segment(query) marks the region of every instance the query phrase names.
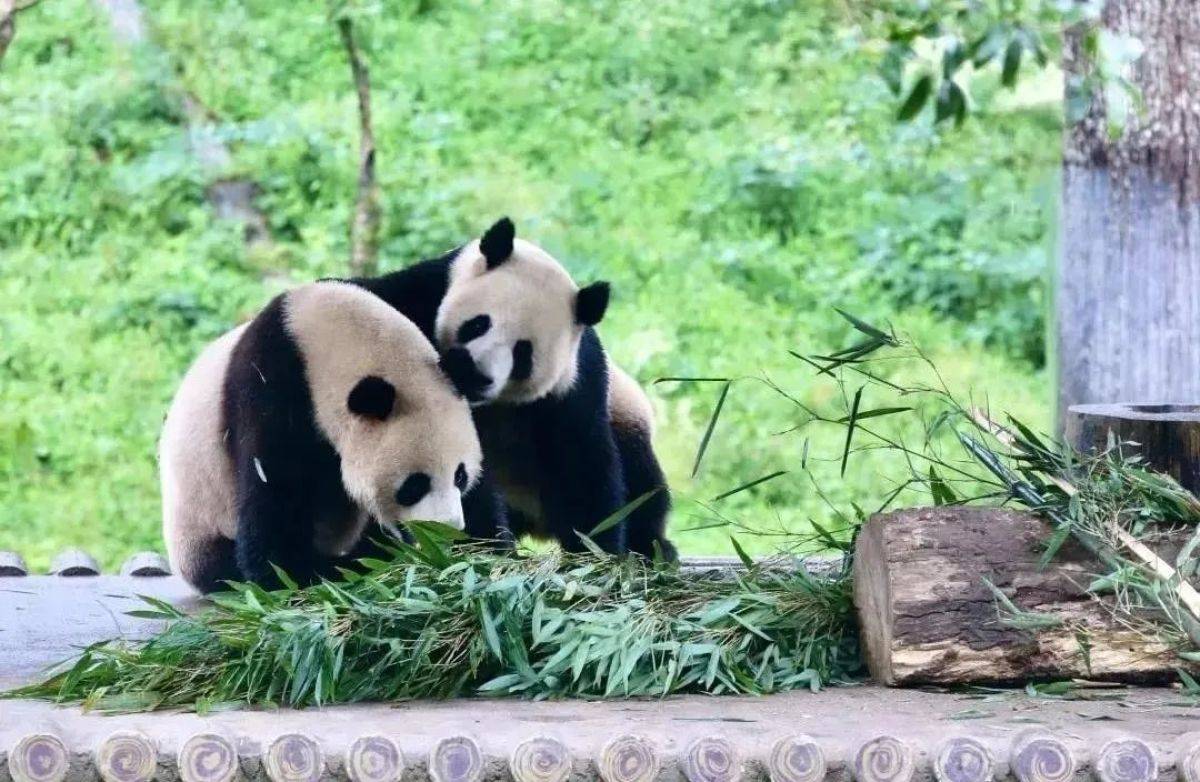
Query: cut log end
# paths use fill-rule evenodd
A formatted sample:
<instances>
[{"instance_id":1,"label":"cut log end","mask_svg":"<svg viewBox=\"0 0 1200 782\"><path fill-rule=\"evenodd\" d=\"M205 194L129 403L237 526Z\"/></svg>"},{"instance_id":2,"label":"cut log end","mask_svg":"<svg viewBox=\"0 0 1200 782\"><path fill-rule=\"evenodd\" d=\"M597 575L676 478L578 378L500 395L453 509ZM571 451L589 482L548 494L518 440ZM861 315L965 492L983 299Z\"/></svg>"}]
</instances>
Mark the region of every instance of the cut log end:
<instances>
[{"instance_id":1,"label":"cut log end","mask_svg":"<svg viewBox=\"0 0 1200 782\"><path fill-rule=\"evenodd\" d=\"M510 770L515 782L565 782L571 772L573 760L570 752L564 744L556 739L547 737L536 737L522 742L515 748L510 758Z\"/></svg>"},{"instance_id":2,"label":"cut log end","mask_svg":"<svg viewBox=\"0 0 1200 782\"><path fill-rule=\"evenodd\" d=\"M217 734L207 733L192 736L186 740L179 753L178 760L179 775L183 782L232 782L239 773L239 761L235 747L229 740Z\"/></svg>"},{"instance_id":3,"label":"cut log end","mask_svg":"<svg viewBox=\"0 0 1200 782\"><path fill-rule=\"evenodd\" d=\"M482 777L484 769L484 761L482 752L477 742L467 736L456 736L443 739L436 744L430 753L428 763L429 774L434 782L478 782Z\"/></svg>"},{"instance_id":4,"label":"cut log end","mask_svg":"<svg viewBox=\"0 0 1200 782\"><path fill-rule=\"evenodd\" d=\"M815 740L805 735L796 735L782 738L775 743L767 763L770 780L774 782L820 782L825 779L827 766L826 760L823 752Z\"/></svg>"},{"instance_id":5,"label":"cut log end","mask_svg":"<svg viewBox=\"0 0 1200 782\"><path fill-rule=\"evenodd\" d=\"M598 764L598 770L604 782L652 782L657 776L662 763L653 744L643 736L625 735L613 739L603 748Z\"/></svg>"},{"instance_id":6,"label":"cut log end","mask_svg":"<svg viewBox=\"0 0 1200 782\"><path fill-rule=\"evenodd\" d=\"M401 750L392 739L381 735L360 736L347 751L345 759L345 771L351 782L399 782L404 772L404 760Z\"/></svg>"},{"instance_id":7,"label":"cut log end","mask_svg":"<svg viewBox=\"0 0 1200 782\"><path fill-rule=\"evenodd\" d=\"M150 782L154 777L158 764L157 748L148 737L140 733L129 731L120 731L107 738L96 753L96 767L102 779L106 782Z\"/></svg>"},{"instance_id":8,"label":"cut log end","mask_svg":"<svg viewBox=\"0 0 1200 782\"><path fill-rule=\"evenodd\" d=\"M319 782L325 772L324 756L318 744L311 737L297 733L281 735L272 743L263 756L263 764L269 778L274 782Z\"/></svg>"}]
</instances>

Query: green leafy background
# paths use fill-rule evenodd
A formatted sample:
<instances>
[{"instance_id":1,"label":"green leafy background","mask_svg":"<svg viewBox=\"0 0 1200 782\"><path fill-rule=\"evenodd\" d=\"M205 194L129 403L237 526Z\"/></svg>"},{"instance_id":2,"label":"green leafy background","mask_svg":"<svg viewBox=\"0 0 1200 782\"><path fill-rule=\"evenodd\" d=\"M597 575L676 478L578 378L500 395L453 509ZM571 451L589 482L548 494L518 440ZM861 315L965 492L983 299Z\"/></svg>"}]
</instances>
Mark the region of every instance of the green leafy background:
<instances>
[{"instance_id":1,"label":"green leafy background","mask_svg":"<svg viewBox=\"0 0 1200 782\"><path fill-rule=\"evenodd\" d=\"M731 523L749 552L763 552L820 527L840 534L836 506L870 510L889 492L884 455L862 454L836 484L844 430L778 434L795 425L795 407L759 379L766 377L812 407L838 403L836 386L819 382L791 354L838 349L854 338L834 305L877 323L889 321L932 353L951 388L969 390L1037 427L1050 421L1044 333L1062 118L1060 79L1054 72L1024 76L1014 93L1000 91L998 67L970 77L971 114L958 129L925 115L898 125L896 100L878 69L887 33L871 14L876 5L760 0L559 3L548 0L391 0L351 8L372 75L383 215L381 265L394 268L454 246L506 213L582 280L611 279L616 297L600 332L617 360L650 388L660 419L657 445L677 496L671 532L685 553L727 553ZM345 272L357 160L357 116L348 66L324 2L154 0L144 5L156 49L131 53L114 43L106 21L87 0L53 0L22 12L0 78L0 549L19 550L38 568L63 546L84 546L111 567L134 549L161 548L155 440L174 387L199 347L255 311L288 282ZM258 182L274 240L268 248L246 250L239 226L214 220L203 198L208 179L192 160L178 100L181 88L199 97L234 154L229 172ZM721 386L695 382L650 383L667 376L747 377L733 386L696 476L690 471ZM786 473L714 503L708 499L779 470ZM881 417L879 428L907 424Z\"/></svg>"}]
</instances>

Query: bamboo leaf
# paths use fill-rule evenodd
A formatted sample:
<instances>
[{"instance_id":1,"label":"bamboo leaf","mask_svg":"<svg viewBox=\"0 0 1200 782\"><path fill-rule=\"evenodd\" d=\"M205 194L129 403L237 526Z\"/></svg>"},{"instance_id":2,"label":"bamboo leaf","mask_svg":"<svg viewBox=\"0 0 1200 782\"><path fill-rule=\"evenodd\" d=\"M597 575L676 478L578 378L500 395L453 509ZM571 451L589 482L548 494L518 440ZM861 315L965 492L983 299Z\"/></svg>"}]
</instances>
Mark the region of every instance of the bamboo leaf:
<instances>
[{"instance_id":1,"label":"bamboo leaf","mask_svg":"<svg viewBox=\"0 0 1200 782\"><path fill-rule=\"evenodd\" d=\"M787 471L776 471L741 485L735 488L720 494L712 498L709 502L716 502L774 479L783 475L787 474Z\"/></svg>"},{"instance_id":2,"label":"bamboo leaf","mask_svg":"<svg viewBox=\"0 0 1200 782\"><path fill-rule=\"evenodd\" d=\"M695 477L698 471L704 455L707 449L717 422L731 386L731 381L726 381L723 387L711 417L709 421L699 447L691 473L691 477Z\"/></svg>"},{"instance_id":3,"label":"bamboo leaf","mask_svg":"<svg viewBox=\"0 0 1200 782\"><path fill-rule=\"evenodd\" d=\"M860 386L856 392L852 402L848 418L846 439L842 456L840 474L844 477L849 456L853 435L857 424L858 416L858 410L864 386Z\"/></svg>"}]
</instances>

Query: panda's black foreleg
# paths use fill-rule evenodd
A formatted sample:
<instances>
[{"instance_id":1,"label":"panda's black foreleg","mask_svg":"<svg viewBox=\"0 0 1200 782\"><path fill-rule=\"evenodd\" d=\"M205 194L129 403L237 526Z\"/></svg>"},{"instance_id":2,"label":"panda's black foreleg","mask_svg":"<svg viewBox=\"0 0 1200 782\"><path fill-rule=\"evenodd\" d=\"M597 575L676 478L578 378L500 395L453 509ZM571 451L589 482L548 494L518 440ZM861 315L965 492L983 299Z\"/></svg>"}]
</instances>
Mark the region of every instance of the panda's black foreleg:
<instances>
[{"instance_id":1,"label":"panda's black foreleg","mask_svg":"<svg viewBox=\"0 0 1200 782\"><path fill-rule=\"evenodd\" d=\"M594 534L593 530L623 506L626 492L615 442L609 424L605 400L587 405L569 395L565 400L545 400L534 404L543 407L535 430L540 471L540 494L546 531L555 536L565 551L578 552L587 549L579 534L587 536L607 553L621 554L626 551L625 526L622 522Z\"/></svg>"},{"instance_id":2,"label":"panda's black foreleg","mask_svg":"<svg viewBox=\"0 0 1200 782\"><path fill-rule=\"evenodd\" d=\"M506 550L514 548L515 539L509 528L506 506L500 493L485 470L476 483L463 497L463 508L465 524L465 532L472 540L491 542L497 549Z\"/></svg>"},{"instance_id":3,"label":"panda's black foreleg","mask_svg":"<svg viewBox=\"0 0 1200 782\"><path fill-rule=\"evenodd\" d=\"M317 580L323 559L315 550L311 511L306 500L308 494L279 475L263 480L265 473L248 458L247 463L238 465L238 525L235 547L236 560L242 578L268 589L278 588L281 583L272 565L277 566L300 585L307 585Z\"/></svg>"},{"instance_id":4,"label":"panda's black foreleg","mask_svg":"<svg viewBox=\"0 0 1200 782\"><path fill-rule=\"evenodd\" d=\"M634 502L646 495L651 495L626 517L627 550L651 559L658 555L667 561L675 561L678 557L675 547L665 536L667 519L671 506L670 496L664 474L654 454L648 432L614 426L613 431L626 488L626 503Z\"/></svg>"}]
</instances>

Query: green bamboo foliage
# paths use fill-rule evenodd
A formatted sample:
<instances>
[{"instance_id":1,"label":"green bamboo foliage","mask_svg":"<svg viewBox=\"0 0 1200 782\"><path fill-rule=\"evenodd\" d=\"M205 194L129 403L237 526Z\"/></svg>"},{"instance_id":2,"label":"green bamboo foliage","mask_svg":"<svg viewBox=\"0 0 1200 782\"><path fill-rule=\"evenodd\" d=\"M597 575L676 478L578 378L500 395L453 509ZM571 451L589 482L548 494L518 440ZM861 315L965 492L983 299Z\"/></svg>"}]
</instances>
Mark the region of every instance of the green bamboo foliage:
<instances>
[{"instance_id":1,"label":"green bamboo foliage","mask_svg":"<svg viewBox=\"0 0 1200 782\"><path fill-rule=\"evenodd\" d=\"M533 558L497 555L451 541L436 525L418 525L419 546L396 546L392 561L365 561L361 573L347 573L346 581L270 592L246 584L215 598L213 607L191 617L155 601L143 615L168 619L166 631L142 645L100 644L86 650L70 667L44 683L11 694L74 701L105 710L144 710L179 706L207 710L227 705L309 705L479 694L536 698L659 696L675 693L766 693L821 686L857 669L848 581L758 568L730 577L690 575L666 566L590 554Z\"/></svg>"}]
</instances>

